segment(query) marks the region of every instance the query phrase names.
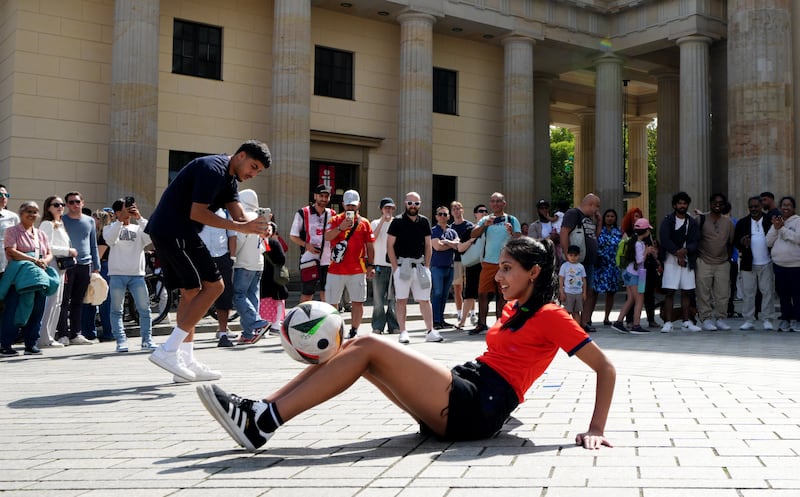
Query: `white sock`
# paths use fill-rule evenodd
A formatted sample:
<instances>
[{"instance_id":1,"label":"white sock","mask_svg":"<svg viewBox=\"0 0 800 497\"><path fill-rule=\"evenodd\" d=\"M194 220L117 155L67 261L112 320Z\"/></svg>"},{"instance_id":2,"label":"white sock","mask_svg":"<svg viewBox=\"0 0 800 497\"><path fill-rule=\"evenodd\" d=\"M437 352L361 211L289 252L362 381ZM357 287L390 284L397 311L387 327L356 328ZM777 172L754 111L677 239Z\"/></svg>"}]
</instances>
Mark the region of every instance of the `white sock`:
<instances>
[{"instance_id":1,"label":"white sock","mask_svg":"<svg viewBox=\"0 0 800 497\"><path fill-rule=\"evenodd\" d=\"M193 353L193 342L182 342L179 347L180 352L184 355L184 360L187 364L194 362Z\"/></svg>"},{"instance_id":2,"label":"white sock","mask_svg":"<svg viewBox=\"0 0 800 497\"><path fill-rule=\"evenodd\" d=\"M162 346L164 350L169 352L173 352L177 351L181 343L183 343L188 334L189 333L181 329L176 326L168 338Z\"/></svg>"}]
</instances>

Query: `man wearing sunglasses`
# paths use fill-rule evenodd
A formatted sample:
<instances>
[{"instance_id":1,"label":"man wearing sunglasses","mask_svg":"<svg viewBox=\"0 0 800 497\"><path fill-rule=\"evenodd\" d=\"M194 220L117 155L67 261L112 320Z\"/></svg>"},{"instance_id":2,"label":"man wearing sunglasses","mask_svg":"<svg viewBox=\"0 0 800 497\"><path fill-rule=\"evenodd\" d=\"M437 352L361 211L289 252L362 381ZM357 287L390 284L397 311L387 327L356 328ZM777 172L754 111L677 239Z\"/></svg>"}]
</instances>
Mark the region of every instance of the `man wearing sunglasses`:
<instances>
[{"instance_id":1,"label":"man wearing sunglasses","mask_svg":"<svg viewBox=\"0 0 800 497\"><path fill-rule=\"evenodd\" d=\"M406 315L408 298L411 293L419 305L426 328L426 341L439 342L443 340L437 331L433 329L432 308L430 300L431 288L431 280L430 263L432 254L431 227L429 220L419 213L421 198L417 192L409 192L405 198L405 212L399 217L393 220L388 231L387 252L392 268L395 288L397 319L400 330L399 342L405 344L410 343L409 334L406 327Z\"/></svg>"},{"instance_id":2,"label":"man wearing sunglasses","mask_svg":"<svg viewBox=\"0 0 800 497\"><path fill-rule=\"evenodd\" d=\"M0 246L4 243L5 232L7 229L20 223L20 217L15 213L6 209L10 195L5 185L0 184ZM7 260L4 251L0 251L0 277L2 277L7 265Z\"/></svg>"}]
</instances>

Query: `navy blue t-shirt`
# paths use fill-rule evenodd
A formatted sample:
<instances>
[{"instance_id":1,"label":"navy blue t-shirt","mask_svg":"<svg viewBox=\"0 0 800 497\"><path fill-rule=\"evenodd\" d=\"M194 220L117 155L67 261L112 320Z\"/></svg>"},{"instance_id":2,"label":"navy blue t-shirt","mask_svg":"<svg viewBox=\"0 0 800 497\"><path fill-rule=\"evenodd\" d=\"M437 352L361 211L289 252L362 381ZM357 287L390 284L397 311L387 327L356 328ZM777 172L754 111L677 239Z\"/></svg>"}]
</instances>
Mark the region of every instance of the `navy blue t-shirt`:
<instances>
[{"instance_id":1,"label":"navy blue t-shirt","mask_svg":"<svg viewBox=\"0 0 800 497\"><path fill-rule=\"evenodd\" d=\"M203 228L202 224L191 220L190 215L192 203L209 204L209 211L214 212L230 202L238 201L238 181L235 176L228 175L228 170L230 158L226 155L212 155L194 159L181 169L175 178L166 189L151 216L145 230L150 235L175 238L195 235Z\"/></svg>"}]
</instances>

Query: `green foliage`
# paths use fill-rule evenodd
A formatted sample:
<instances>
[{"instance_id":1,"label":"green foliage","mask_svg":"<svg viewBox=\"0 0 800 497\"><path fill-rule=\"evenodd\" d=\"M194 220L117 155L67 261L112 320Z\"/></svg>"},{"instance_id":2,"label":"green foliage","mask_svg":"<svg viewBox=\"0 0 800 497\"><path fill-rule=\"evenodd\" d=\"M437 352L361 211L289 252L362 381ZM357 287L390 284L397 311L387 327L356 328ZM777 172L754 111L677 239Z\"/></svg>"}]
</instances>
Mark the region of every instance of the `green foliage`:
<instances>
[{"instance_id":1,"label":"green foliage","mask_svg":"<svg viewBox=\"0 0 800 497\"><path fill-rule=\"evenodd\" d=\"M574 155L575 141L574 136L568 129L562 128L551 128L550 136L551 156L551 205L555 205L558 201L566 201L572 205L574 186Z\"/></svg>"}]
</instances>

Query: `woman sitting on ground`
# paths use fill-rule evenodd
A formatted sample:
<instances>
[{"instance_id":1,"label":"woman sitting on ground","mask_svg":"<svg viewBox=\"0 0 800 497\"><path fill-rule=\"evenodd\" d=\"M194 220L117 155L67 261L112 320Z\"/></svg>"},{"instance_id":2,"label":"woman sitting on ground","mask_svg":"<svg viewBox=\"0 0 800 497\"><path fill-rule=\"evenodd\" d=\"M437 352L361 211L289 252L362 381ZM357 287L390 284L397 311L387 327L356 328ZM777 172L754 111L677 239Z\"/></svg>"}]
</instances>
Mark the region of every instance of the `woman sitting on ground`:
<instances>
[{"instance_id":1,"label":"woman sitting on ground","mask_svg":"<svg viewBox=\"0 0 800 497\"><path fill-rule=\"evenodd\" d=\"M225 392L216 385L201 385L196 389L204 405L215 418L240 445L252 451L265 444L282 423L344 391L362 376L371 382L399 407L418 421L423 433L431 433L444 440L470 440L488 438L498 432L513 410L523 401L526 392L551 363L559 348L579 358L595 371L597 376L594 412L587 431L576 435L576 444L592 450L611 443L603 436L615 384L615 370L608 358L576 322L561 308L552 302L556 288L554 247L550 239L540 242L527 237L508 240L500 256L498 273L495 277L507 302L500 319L486 332L487 350L474 361L450 369L413 350L373 335L359 337L344 344L343 349L326 363L310 366L279 390L262 401L249 400Z\"/></svg>"}]
</instances>

